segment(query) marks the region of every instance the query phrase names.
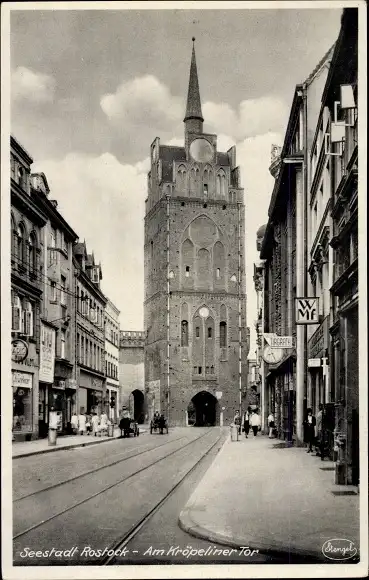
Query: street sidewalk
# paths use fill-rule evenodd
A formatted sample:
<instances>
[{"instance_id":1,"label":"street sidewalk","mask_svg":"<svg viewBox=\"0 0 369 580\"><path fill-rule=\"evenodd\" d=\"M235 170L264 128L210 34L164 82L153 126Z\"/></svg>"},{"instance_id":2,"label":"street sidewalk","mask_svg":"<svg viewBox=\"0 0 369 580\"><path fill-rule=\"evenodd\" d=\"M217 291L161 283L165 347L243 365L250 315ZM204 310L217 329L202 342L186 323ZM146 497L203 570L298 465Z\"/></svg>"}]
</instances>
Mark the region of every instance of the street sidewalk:
<instances>
[{"instance_id":1,"label":"street sidewalk","mask_svg":"<svg viewBox=\"0 0 369 580\"><path fill-rule=\"evenodd\" d=\"M243 434L239 442L233 442L228 439L179 516L180 527L194 536L237 548L244 546L288 558L291 554L329 563L321 551L325 541L336 538L345 538L353 541L359 552L359 497L354 486L339 486L334 484L334 464L327 459L323 461L314 454L307 454L305 448L285 447L283 442L258 434L255 438L251 432L247 440ZM333 495L337 492L350 492L356 495Z\"/></svg>"},{"instance_id":2,"label":"street sidewalk","mask_svg":"<svg viewBox=\"0 0 369 580\"><path fill-rule=\"evenodd\" d=\"M48 438L40 439L27 442L12 442L12 457L17 458L69 449L79 447L83 447L96 444L110 442L120 437L120 429L115 427L113 437L102 436L82 435L59 436L55 446L48 446ZM140 434L147 432L148 427L144 425L139 425Z\"/></svg>"}]
</instances>

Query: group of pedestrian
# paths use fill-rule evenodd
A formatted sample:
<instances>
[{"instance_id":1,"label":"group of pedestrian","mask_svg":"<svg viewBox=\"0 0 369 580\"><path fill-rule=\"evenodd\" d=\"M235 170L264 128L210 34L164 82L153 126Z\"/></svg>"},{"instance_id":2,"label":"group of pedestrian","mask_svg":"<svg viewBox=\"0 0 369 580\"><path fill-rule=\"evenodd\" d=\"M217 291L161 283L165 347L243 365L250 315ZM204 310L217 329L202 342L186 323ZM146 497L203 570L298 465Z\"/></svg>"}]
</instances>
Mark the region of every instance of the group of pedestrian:
<instances>
[{"instance_id":1,"label":"group of pedestrian","mask_svg":"<svg viewBox=\"0 0 369 580\"><path fill-rule=\"evenodd\" d=\"M77 416L76 412L73 414L71 420L71 426L74 434L78 434L82 435L84 434L96 436L98 435L107 434L109 422L107 414L104 411L100 416L95 412L90 414L86 413L81 413Z\"/></svg>"},{"instance_id":2,"label":"group of pedestrian","mask_svg":"<svg viewBox=\"0 0 369 580\"><path fill-rule=\"evenodd\" d=\"M249 407L244 413L241 421L241 417L239 411L237 410L234 417L232 427L237 430L237 441L241 432L241 424L242 422L242 430L245 434L245 436L247 439L251 428L255 437L261 428L261 424L260 417L256 410L253 410Z\"/></svg>"}]
</instances>

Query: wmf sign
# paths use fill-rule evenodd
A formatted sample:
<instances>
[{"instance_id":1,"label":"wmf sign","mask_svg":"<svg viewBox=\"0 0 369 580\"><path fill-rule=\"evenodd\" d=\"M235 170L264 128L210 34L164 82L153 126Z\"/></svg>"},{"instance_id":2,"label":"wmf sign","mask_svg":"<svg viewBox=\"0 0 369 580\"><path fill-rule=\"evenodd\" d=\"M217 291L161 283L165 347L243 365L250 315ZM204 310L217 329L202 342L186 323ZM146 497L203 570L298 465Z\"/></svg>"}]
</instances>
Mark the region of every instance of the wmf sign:
<instances>
[{"instance_id":1,"label":"wmf sign","mask_svg":"<svg viewBox=\"0 0 369 580\"><path fill-rule=\"evenodd\" d=\"M318 298L306 297L308 298L295 298L295 306L296 310L295 315L296 324L319 324L319 309Z\"/></svg>"}]
</instances>

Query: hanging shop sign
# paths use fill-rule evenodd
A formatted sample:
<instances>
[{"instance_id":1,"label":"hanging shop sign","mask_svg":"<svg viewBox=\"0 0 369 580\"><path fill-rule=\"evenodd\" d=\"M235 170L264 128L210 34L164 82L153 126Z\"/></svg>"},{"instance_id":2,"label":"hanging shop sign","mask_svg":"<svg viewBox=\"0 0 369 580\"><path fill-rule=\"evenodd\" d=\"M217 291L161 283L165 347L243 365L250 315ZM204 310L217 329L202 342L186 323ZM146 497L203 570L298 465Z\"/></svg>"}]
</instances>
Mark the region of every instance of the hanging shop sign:
<instances>
[{"instance_id":1,"label":"hanging shop sign","mask_svg":"<svg viewBox=\"0 0 369 580\"><path fill-rule=\"evenodd\" d=\"M27 357L28 353L28 346L26 342L20 339L16 339L11 342L12 352L11 357L14 362L20 362L24 361Z\"/></svg>"},{"instance_id":2,"label":"hanging shop sign","mask_svg":"<svg viewBox=\"0 0 369 580\"><path fill-rule=\"evenodd\" d=\"M314 297L300 297L295 299L295 316L296 324L319 324L319 299Z\"/></svg>"},{"instance_id":3,"label":"hanging shop sign","mask_svg":"<svg viewBox=\"0 0 369 580\"><path fill-rule=\"evenodd\" d=\"M295 348L295 338L292 336L278 336L274 335L270 337L269 342L267 341L271 348L280 348L291 349Z\"/></svg>"}]
</instances>

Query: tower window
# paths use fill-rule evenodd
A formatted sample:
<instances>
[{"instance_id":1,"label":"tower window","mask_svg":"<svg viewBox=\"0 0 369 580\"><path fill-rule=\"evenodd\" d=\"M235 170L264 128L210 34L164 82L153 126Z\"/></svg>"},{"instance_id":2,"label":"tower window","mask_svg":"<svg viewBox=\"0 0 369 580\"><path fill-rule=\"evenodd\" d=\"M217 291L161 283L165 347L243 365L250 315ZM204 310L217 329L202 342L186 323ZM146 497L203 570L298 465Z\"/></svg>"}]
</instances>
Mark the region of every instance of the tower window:
<instances>
[{"instance_id":1,"label":"tower window","mask_svg":"<svg viewBox=\"0 0 369 580\"><path fill-rule=\"evenodd\" d=\"M220 321L220 346L221 348L225 348L227 345L227 326L226 322L222 321L221 323Z\"/></svg>"},{"instance_id":2,"label":"tower window","mask_svg":"<svg viewBox=\"0 0 369 580\"><path fill-rule=\"evenodd\" d=\"M199 366L198 369L198 374L201 375L202 373L202 366Z\"/></svg>"},{"instance_id":3,"label":"tower window","mask_svg":"<svg viewBox=\"0 0 369 580\"><path fill-rule=\"evenodd\" d=\"M190 276L190 266L186 266L185 269L185 276L188 277Z\"/></svg>"},{"instance_id":4,"label":"tower window","mask_svg":"<svg viewBox=\"0 0 369 580\"><path fill-rule=\"evenodd\" d=\"M185 320L183 320L181 324L181 346L184 347L188 346L188 322Z\"/></svg>"},{"instance_id":5,"label":"tower window","mask_svg":"<svg viewBox=\"0 0 369 580\"><path fill-rule=\"evenodd\" d=\"M196 327L196 338L199 338L200 336L200 327Z\"/></svg>"},{"instance_id":6,"label":"tower window","mask_svg":"<svg viewBox=\"0 0 369 580\"><path fill-rule=\"evenodd\" d=\"M218 278L219 280L220 276L220 268L217 268L216 271L216 278Z\"/></svg>"},{"instance_id":7,"label":"tower window","mask_svg":"<svg viewBox=\"0 0 369 580\"><path fill-rule=\"evenodd\" d=\"M208 329L208 338L212 338L212 329L210 326Z\"/></svg>"},{"instance_id":8,"label":"tower window","mask_svg":"<svg viewBox=\"0 0 369 580\"><path fill-rule=\"evenodd\" d=\"M208 184L206 183L204 183L203 188L203 192L206 199L208 195Z\"/></svg>"}]
</instances>

